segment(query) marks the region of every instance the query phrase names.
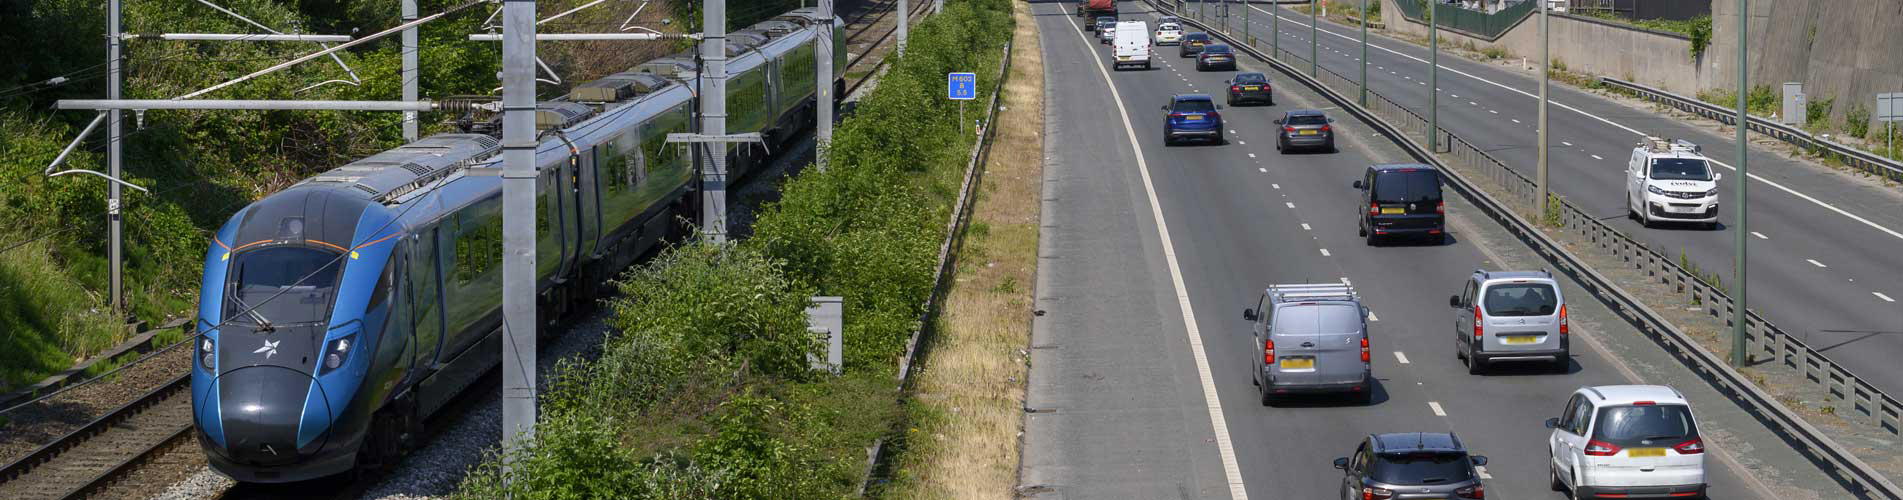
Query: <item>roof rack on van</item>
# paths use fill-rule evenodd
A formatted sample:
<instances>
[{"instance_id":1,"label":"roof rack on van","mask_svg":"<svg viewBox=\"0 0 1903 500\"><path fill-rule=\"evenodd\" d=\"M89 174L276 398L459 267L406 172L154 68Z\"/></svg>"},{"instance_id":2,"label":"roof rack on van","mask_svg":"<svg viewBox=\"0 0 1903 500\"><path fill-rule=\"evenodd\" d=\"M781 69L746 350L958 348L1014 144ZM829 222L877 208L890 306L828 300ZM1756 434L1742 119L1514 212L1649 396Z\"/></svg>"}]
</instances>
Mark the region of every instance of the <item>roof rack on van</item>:
<instances>
[{"instance_id":1,"label":"roof rack on van","mask_svg":"<svg viewBox=\"0 0 1903 500\"><path fill-rule=\"evenodd\" d=\"M1358 295L1350 285L1338 283L1330 284L1298 284L1270 285L1267 291L1272 301L1277 302L1329 300L1358 301Z\"/></svg>"},{"instance_id":2,"label":"roof rack on van","mask_svg":"<svg viewBox=\"0 0 1903 500\"><path fill-rule=\"evenodd\" d=\"M1680 152L1696 154L1702 154L1702 147L1695 143L1682 139L1673 139L1669 140L1656 136L1647 136L1638 144L1651 153L1667 153Z\"/></svg>"}]
</instances>

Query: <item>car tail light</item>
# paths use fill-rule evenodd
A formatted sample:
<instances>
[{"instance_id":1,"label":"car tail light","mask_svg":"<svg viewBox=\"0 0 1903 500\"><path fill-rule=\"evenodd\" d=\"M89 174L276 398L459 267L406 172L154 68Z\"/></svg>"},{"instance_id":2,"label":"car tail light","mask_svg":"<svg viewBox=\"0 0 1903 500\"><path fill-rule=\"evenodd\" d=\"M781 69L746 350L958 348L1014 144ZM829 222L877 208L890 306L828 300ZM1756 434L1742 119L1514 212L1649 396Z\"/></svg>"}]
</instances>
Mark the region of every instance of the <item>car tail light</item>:
<instances>
[{"instance_id":1,"label":"car tail light","mask_svg":"<svg viewBox=\"0 0 1903 500\"><path fill-rule=\"evenodd\" d=\"M1435 209L1436 214L1444 214L1445 212L1444 206L1444 202L1437 202Z\"/></svg>"},{"instance_id":2,"label":"car tail light","mask_svg":"<svg viewBox=\"0 0 1903 500\"><path fill-rule=\"evenodd\" d=\"M1186 114L1179 112L1173 112L1169 114L1170 118L1174 119L1178 119L1183 118Z\"/></svg>"},{"instance_id":3,"label":"car tail light","mask_svg":"<svg viewBox=\"0 0 1903 500\"><path fill-rule=\"evenodd\" d=\"M1370 202L1369 215L1379 215L1380 210L1378 202Z\"/></svg>"},{"instance_id":4,"label":"car tail light","mask_svg":"<svg viewBox=\"0 0 1903 500\"><path fill-rule=\"evenodd\" d=\"M1263 354L1265 364L1275 364L1275 348L1273 340L1264 339L1264 350Z\"/></svg>"},{"instance_id":5,"label":"car tail light","mask_svg":"<svg viewBox=\"0 0 1903 500\"><path fill-rule=\"evenodd\" d=\"M1285 126L1283 130L1288 133L1293 133L1297 130L1292 126Z\"/></svg>"},{"instance_id":6,"label":"car tail light","mask_svg":"<svg viewBox=\"0 0 1903 500\"><path fill-rule=\"evenodd\" d=\"M1484 485L1476 485L1458 489L1455 492L1457 498L1468 499L1485 499L1485 493Z\"/></svg>"},{"instance_id":7,"label":"car tail light","mask_svg":"<svg viewBox=\"0 0 1903 500\"><path fill-rule=\"evenodd\" d=\"M1558 328L1560 335L1569 335L1569 327L1568 314L1566 305L1562 304L1559 311Z\"/></svg>"},{"instance_id":8,"label":"car tail light","mask_svg":"<svg viewBox=\"0 0 1903 500\"><path fill-rule=\"evenodd\" d=\"M1365 337L1363 337L1360 342L1360 357L1362 362L1370 362L1371 360L1369 340Z\"/></svg>"},{"instance_id":9,"label":"car tail light","mask_svg":"<svg viewBox=\"0 0 1903 500\"><path fill-rule=\"evenodd\" d=\"M1236 85L1232 85L1230 89L1232 91L1237 92L1241 91L1241 90L1240 86Z\"/></svg>"},{"instance_id":10,"label":"car tail light","mask_svg":"<svg viewBox=\"0 0 1903 500\"><path fill-rule=\"evenodd\" d=\"M1613 444L1598 440L1590 440L1584 449L1584 454L1590 456L1614 456L1622 449Z\"/></svg>"},{"instance_id":11,"label":"car tail light","mask_svg":"<svg viewBox=\"0 0 1903 500\"><path fill-rule=\"evenodd\" d=\"M1700 454L1704 453L1705 449L1701 438L1695 437L1673 446L1673 449L1677 450L1680 454Z\"/></svg>"},{"instance_id":12,"label":"car tail light","mask_svg":"<svg viewBox=\"0 0 1903 500\"><path fill-rule=\"evenodd\" d=\"M1382 500L1392 498L1393 492L1387 489L1370 487L1364 487L1362 490L1362 500Z\"/></svg>"},{"instance_id":13,"label":"car tail light","mask_svg":"<svg viewBox=\"0 0 1903 500\"><path fill-rule=\"evenodd\" d=\"M1479 305L1477 303L1474 307L1474 322L1473 335L1476 340L1482 338L1484 334L1484 322Z\"/></svg>"},{"instance_id":14,"label":"car tail light","mask_svg":"<svg viewBox=\"0 0 1903 500\"><path fill-rule=\"evenodd\" d=\"M1321 126L1319 130L1322 131L1329 131L1331 130L1329 126L1325 124Z\"/></svg>"}]
</instances>

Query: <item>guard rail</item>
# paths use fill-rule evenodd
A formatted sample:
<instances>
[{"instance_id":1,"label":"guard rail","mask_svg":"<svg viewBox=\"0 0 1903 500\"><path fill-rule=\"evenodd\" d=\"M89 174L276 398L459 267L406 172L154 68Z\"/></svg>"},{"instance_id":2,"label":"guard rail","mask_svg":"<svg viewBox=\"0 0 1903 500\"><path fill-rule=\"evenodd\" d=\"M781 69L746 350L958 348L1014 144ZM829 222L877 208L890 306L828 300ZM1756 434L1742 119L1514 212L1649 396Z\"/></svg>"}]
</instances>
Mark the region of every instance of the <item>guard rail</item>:
<instances>
[{"instance_id":1,"label":"guard rail","mask_svg":"<svg viewBox=\"0 0 1903 500\"><path fill-rule=\"evenodd\" d=\"M1273 56L1226 33L1210 29L1210 33L1311 88L1394 141L1419 161L1436 165L1455 189L1546 259L1592 291L1595 296L1740 405L1755 414L1800 451L1825 467L1854 491L1889 499L1903 499L1903 489L1732 368L1724 358L1710 351L1609 278L1595 270L1519 214L1536 212L1538 196L1534 183L1483 150L1442 129L1433 129L1445 151L1431 152L1419 142L1431 131L1427 121L1407 108L1369 89L1367 105L1358 104L1351 94L1362 90L1354 80L1320 67L1310 76L1310 68L1289 64L1284 58L1302 59L1287 49ZM1802 370L1806 378L1824 387L1831 396L1850 403L1866 422L1895 435L1903 405L1752 312L1746 319L1749 353L1770 355L1773 361ZM1619 256L1650 276L1683 291L1687 300L1699 302L1711 314L1731 317L1732 300L1662 254L1621 233L1575 205L1555 196L1562 230L1576 231L1600 248ZM1503 189L1507 201L1496 199L1450 165L1444 157L1481 172ZM1146 0L1156 10L1168 12L1161 1ZM1209 30L1208 25L1186 18L1187 23Z\"/></svg>"},{"instance_id":2,"label":"guard rail","mask_svg":"<svg viewBox=\"0 0 1903 500\"><path fill-rule=\"evenodd\" d=\"M1825 155L1862 171L1894 181L1903 181L1903 163L1863 150L1814 135L1800 129L1748 114L1748 130L1764 134L1796 146ZM1669 106L1729 125L1736 125L1736 109L1720 106L1640 84L1610 77L1601 77L1600 82L1635 94L1641 99Z\"/></svg>"}]
</instances>

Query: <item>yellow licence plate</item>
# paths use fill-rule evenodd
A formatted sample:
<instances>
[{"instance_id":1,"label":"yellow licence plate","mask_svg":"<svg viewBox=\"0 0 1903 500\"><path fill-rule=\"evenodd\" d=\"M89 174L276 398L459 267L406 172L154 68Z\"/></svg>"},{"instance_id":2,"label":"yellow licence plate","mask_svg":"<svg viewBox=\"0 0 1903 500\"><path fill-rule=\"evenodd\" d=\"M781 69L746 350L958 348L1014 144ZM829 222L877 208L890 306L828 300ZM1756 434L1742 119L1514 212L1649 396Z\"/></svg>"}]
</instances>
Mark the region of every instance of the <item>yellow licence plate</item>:
<instances>
[{"instance_id":1,"label":"yellow licence plate","mask_svg":"<svg viewBox=\"0 0 1903 500\"><path fill-rule=\"evenodd\" d=\"M1516 336L1502 336L1502 343L1510 345L1531 344L1538 342L1538 337L1533 335L1520 335Z\"/></svg>"},{"instance_id":2,"label":"yellow licence plate","mask_svg":"<svg viewBox=\"0 0 1903 500\"><path fill-rule=\"evenodd\" d=\"M1301 130L1298 135L1317 135L1319 131L1313 130Z\"/></svg>"},{"instance_id":3,"label":"yellow licence plate","mask_svg":"<svg viewBox=\"0 0 1903 500\"><path fill-rule=\"evenodd\" d=\"M1203 120L1203 116L1197 115L1193 115L1189 116L1185 116L1185 120L1190 121L1199 121Z\"/></svg>"},{"instance_id":4,"label":"yellow licence plate","mask_svg":"<svg viewBox=\"0 0 1903 500\"><path fill-rule=\"evenodd\" d=\"M1632 448L1627 450L1628 457L1661 457L1665 456L1665 448Z\"/></svg>"},{"instance_id":5,"label":"yellow licence plate","mask_svg":"<svg viewBox=\"0 0 1903 500\"><path fill-rule=\"evenodd\" d=\"M1381 214L1386 215L1398 214L1402 214L1406 211L1402 208L1398 207L1385 207L1381 209Z\"/></svg>"},{"instance_id":6,"label":"yellow licence plate","mask_svg":"<svg viewBox=\"0 0 1903 500\"><path fill-rule=\"evenodd\" d=\"M1260 86L1244 86L1243 85L1242 90L1247 91L1255 91L1260 90Z\"/></svg>"},{"instance_id":7,"label":"yellow licence plate","mask_svg":"<svg viewBox=\"0 0 1903 500\"><path fill-rule=\"evenodd\" d=\"M1280 367L1285 370L1296 369L1312 369L1314 361L1312 358L1285 358L1280 361Z\"/></svg>"},{"instance_id":8,"label":"yellow licence plate","mask_svg":"<svg viewBox=\"0 0 1903 500\"><path fill-rule=\"evenodd\" d=\"M1120 56L1117 58L1121 61L1126 61L1130 59L1132 57L1128 56Z\"/></svg>"}]
</instances>

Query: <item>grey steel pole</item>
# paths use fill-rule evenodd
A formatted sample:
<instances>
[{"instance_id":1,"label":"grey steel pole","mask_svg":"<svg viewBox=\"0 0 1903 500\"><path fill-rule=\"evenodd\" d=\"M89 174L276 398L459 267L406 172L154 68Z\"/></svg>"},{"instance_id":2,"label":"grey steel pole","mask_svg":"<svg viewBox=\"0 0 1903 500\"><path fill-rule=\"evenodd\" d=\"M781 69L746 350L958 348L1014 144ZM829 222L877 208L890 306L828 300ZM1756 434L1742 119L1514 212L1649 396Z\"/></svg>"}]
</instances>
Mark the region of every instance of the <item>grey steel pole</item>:
<instances>
[{"instance_id":1,"label":"grey steel pole","mask_svg":"<svg viewBox=\"0 0 1903 500\"><path fill-rule=\"evenodd\" d=\"M532 0L504 0L503 25L503 215L503 365L503 442L505 450L514 451L533 439L537 411L536 396L537 311L536 306L536 174L534 160L537 143L534 118L536 93L534 27L536 2Z\"/></svg>"},{"instance_id":2,"label":"grey steel pole","mask_svg":"<svg viewBox=\"0 0 1903 500\"><path fill-rule=\"evenodd\" d=\"M1272 28L1272 50L1271 54L1275 59L1280 59L1279 48L1279 10L1280 0L1276 0L1271 4Z\"/></svg>"},{"instance_id":3,"label":"grey steel pole","mask_svg":"<svg viewBox=\"0 0 1903 500\"><path fill-rule=\"evenodd\" d=\"M1437 4L1430 2L1428 12L1430 32L1430 67L1428 125L1427 135L1431 153L1439 153L1438 143L1437 106L1437 100L1439 91L1437 82L1438 70L1438 30L1437 26L1438 12Z\"/></svg>"},{"instance_id":4,"label":"grey steel pole","mask_svg":"<svg viewBox=\"0 0 1903 500\"><path fill-rule=\"evenodd\" d=\"M820 31L816 46L816 58L818 70L816 104L818 108L816 118L816 128L817 146L815 155L817 168L824 172L828 164L826 152L833 134L834 103L836 99L834 85L834 25L833 0L818 0L818 13L824 25Z\"/></svg>"},{"instance_id":5,"label":"grey steel pole","mask_svg":"<svg viewBox=\"0 0 1903 500\"><path fill-rule=\"evenodd\" d=\"M1323 0L1313 0L1310 5L1311 21L1310 25L1311 29L1311 57L1309 58L1311 63L1311 77L1318 77L1318 18L1317 14L1320 7L1319 3Z\"/></svg>"},{"instance_id":6,"label":"grey steel pole","mask_svg":"<svg viewBox=\"0 0 1903 500\"><path fill-rule=\"evenodd\" d=\"M903 55L907 44L908 36L909 14L909 6L907 0L898 0L897 8L898 20L896 30L897 41L896 49L899 55Z\"/></svg>"},{"instance_id":7,"label":"grey steel pole","mask_svg":"<svg viewBox=\"0 0 1903 500\"><path fill-rule=\"evenodd\" d=\"M117 320L122 318L123 309L122 216L122 189L118 182L108 183L108 202L107 211L109 231L109 282L111 309ZM107 97L110 101L122 98L123 70L121 58L121 0L110 0L108 8L108 67ZM108 174L111 179L121 179L123 130L120 110L108 110Z\"/></svg>"},{"instance_id":8,"label":"grey steel pole","mask_svg":"<svg viewBox=\"0 0 1903 500\"><path fill-rule=\"evenodd\" d=\"M407 102L412 102L418 99L419 72L418 67L418 48L417 28L411 27L403 32L401 41L402 49L402 99ZM404 140L413 142L418 139L417 113L413 111L405 111L403 117L402 128ZM416 0L402 0L401 13L403 22L413 21L417 15L417 7Z\"/></svg>"},{"instance_id":9,"label":"grey steel pole","mask_svg":"<svg viewBox=\"0 0 1903 500\"><path fill-rule=\"evenodd\" d=\"M1367 90L1368 42L1368 0L1362 0L1360 14L1361 24L1361 52L1359 60L1360 64L1360 90L1358 103L1363 106L1367 106Z\"/></svg>"},{"instance_id":10,"label":"grey steel pole","mask_svg":"<svg viewBox=\"0 0 1903 500\"><path fill-rule=\"evenodd\" d=\"M1247 46L1254 47L1254 40L1249 36L1250 28L1250 11L1254 9L1245 0L1243 7L1244 14L1243 19L1244 35L1242 39Z\"/></svg>"},{"instance_id":11,"label":"grey steel pole","mask_svg":"<svg viewBox=\"0 0 1903 500\"><path fill-rule=\"evenodd\" d=\"M702 55L704 70L701 76L703 88L700 101L702 120L702 134L717 137L726 135L726 70L725 39L726 29L725 0L707 0L704 7ZM696 144L703 148L705 162L702 168L702 209L703 237L710 243L720 244L726 241L726 170L727 142Z\"/></svg>"},{"instance_id":12,"label":"grey steel pole","mask_svg":"<svg viewBox=\"0 0 1903 500\"><path fill-rule=\"evenodd\" d=\"M1747 126L1748 60L1747 56L1748 20L1748 0L1738 0L1738 68L1736 133L1737 163L1736 195L1737 199L1735 206L1737 226L1733 231L1735 244L1734 270L1735 276L1735 306L1732 319L1732 346L1730 360L1734 367L1746 366L1749 357L1746 346L1746 321L1748 317L1747 244L1748 240L1747 207L1748 170L1747 165Z\"/></svg>"},{"instance_id":13,"label":"grey steel pole","mask_svg":"<svg viewBox=\"0 0 1903 500\"><path fill-rule=\"evenodd\" d=\"M1537 179L1539 212L1544 220L1551 215L1548 200L1550 196L1549 171L1549 117L1548 113L1550 72L1550 27L1548 13L1550 5L1543 1L1540 7L1539 25L1542 68L1540 86L1540 101L1538 110L1537 153Z\"/></svg>"}]
</instances>

